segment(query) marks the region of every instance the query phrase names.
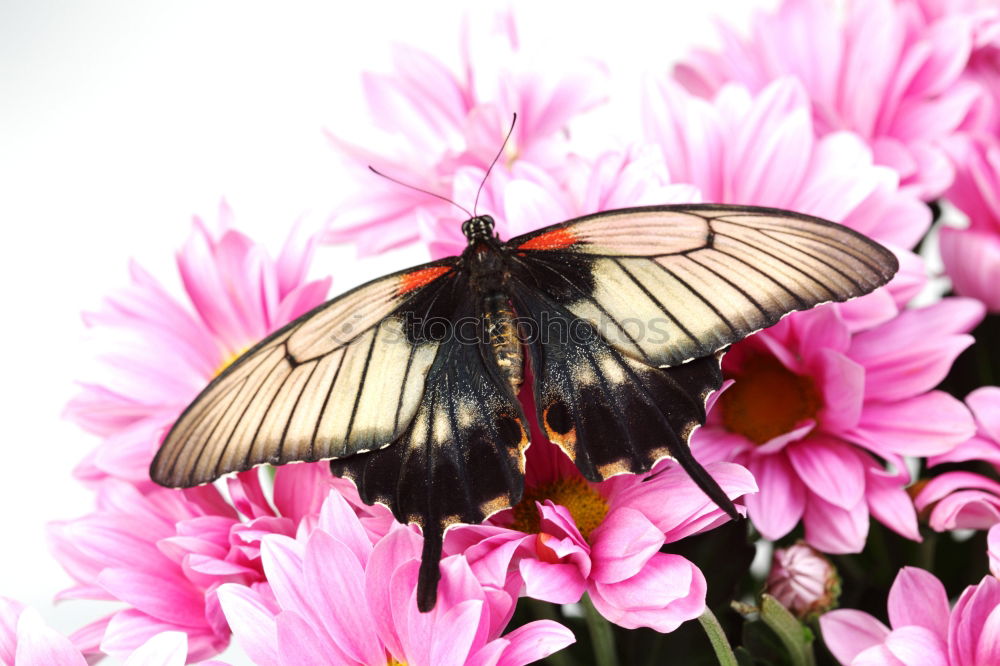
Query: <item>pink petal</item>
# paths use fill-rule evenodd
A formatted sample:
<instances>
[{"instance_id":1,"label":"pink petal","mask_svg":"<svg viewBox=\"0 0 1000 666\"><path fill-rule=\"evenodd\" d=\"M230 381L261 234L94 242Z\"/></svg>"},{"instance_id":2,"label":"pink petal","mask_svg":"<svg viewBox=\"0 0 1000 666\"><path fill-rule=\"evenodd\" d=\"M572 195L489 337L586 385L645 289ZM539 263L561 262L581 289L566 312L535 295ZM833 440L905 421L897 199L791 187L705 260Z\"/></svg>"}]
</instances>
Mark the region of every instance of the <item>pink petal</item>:
<instances>
[{"instance_id":1,"label":"pink petal","mask_svg":"<svg viewBox=\"0 0 1000 666\"><path fill-rule=\"evenodd\" d=\"M850 446L834 438L821 434L815 434L806 439L791 445L786 450L788 459L804 485L813 493L842 508L848 509L854 506L863 498L865 491L865 470L861 461Z\"/></svg>"},{"instance_id":2,"label":"pink petal","mask_svg":"<svg viewBox=\"0 0 1000 666\"><path fill-rule=\"evenodd\" d=\"M553 603L575 603L581 598L587 586L587 581L575 564L553 564L534 559L526 559L519 561L519 572L525 583L525 594L529 597Z\"/></svg>"},{"instance_id":3,"label":"pink petal","mask_svg":"<svg viewBox=\"0 0 1000 666\"><path fill-rule=\"evenodd\" d=\"M864 547L869 525L869 515L866 502L862 500L852 508L845 509L830 503L815 494L810 493L807 500L803 520L805 527L805 538L808 543L823 552L839 554L860 552Z\"/></svg>"},{"instance_id":4,"label":"pink petal","mask_svg":"<svg viewBox=\"0 0 1000 666\"><path fill-rule=\"evenodd\" d=\"M892 631L886 639L885 646L891 655L907 666L948 666L947 648L944 637L931 630L921 626L904 626Z\"/></svg>"},{"instance_id":5,"label":"pink petal","mask_svg":"<svg viewBox=\"0 0 1000 666\"><path fill-rule=\"evenodd\" d=\"M472 649L484 608L483 601L468 600L449 608L439 619L433 636L426 637L431 641L430 664L445 666L462 666L466 661Z\"/></svg>"},{"instance_id":6,"label":"pink petal","mask_svg":"<svg viewBox=\"0 0 1000 666\"><path fill-rule=\"evenodd\" d=\"M821 616L819 620L824 642L836 659L843 664L850 664L856 656L870 647L881 644L891 631L873 616L861 611L850 609L830 611Z\"/></svg>"},{"instance_id":7,"label":"pink petal","mask_svg":"<svg viewBox=\"0 0 1000 666\"><path fill-rule=\"evenodd\" d=\"M989 437L1000 449L1000 387L994 386L987 386L976 389L966 396L966 403L972 412L979 428L985 436Z\"/></svg>"},{"instance_id":8,"label":"pink petal","mask_svg":"<svg viewBox=\"0 0 1000 666\"><path fill-rule=\"evenodd\" d=\"M704 612L707 587L703 574L695 565L681 556L663 553L657 553L640 573L628 580L610 584L595 583L590 590L591 598L598 611L612 622L626 628L650 627L663 633L673 631L683 622L696 618Z\"/></svg>"},{"instance_id":9,"label":"pink petal","mask_svg":"<svg viewBox=\"0 0 1000 666\"><path fill-rule=\"evenodd\" d=\"M362 566L366 564L372 551L372 543L356 514L345 498L338 493L332 491L323 503L318 522L319 529L333 536L350 550L355 555L358 565Z\"/></svg>"},{"instance_id":10,"label":"pink petal","mask_svg":"<svg viewBox=\"0 0 1000 666\"><path fill-rule=\"evenodd\" d=\"M276 622L273 612L265 605L256 592L245 586L236 584L225 584L218 589L218 597L228 623L236 640L250 659L262 666L275 666L279 665Z\"/></svg>"},{"instance_id":11,"label":"pink petal","mask_svg":"<svg viewBox=\"0 0 1000 666\"><path fill-rule=\"evenodd\" d=\"M888 611L891 626L895 629L907 626L919 626L927 629L942 641L946 641L950 609L946 592L943 585L933 574L915 567L904 567L897 576L890 590L888 598Z\"/></svg>"},{"instance_id":12,"label":"pink petal","mask_svg":"<svg viewBox=\"0 0 1000 666\"><path fill-rule=\"evenodd\" d=\"M13 664L16 644L16 630L18 618L25 607L15 600L0 596L0 663L7 664Z\"/></svg>"},{"instance_id":13,"label":"pink petal","mask_svg":"<svg viewBox=\"0 0 1000 666\"><path fill-rule=\"evenodd\" d=\"M412 563L419 559L421 548L421 538L411 530L397 524L388 535L377 543L373 550L366 569L365 592L371 611L373 625L378 634L379 641L384 644L390 653L401 658L403 653L392 619L393 602L390 598L390 587L386 582L391 580L396 570L405 563Z\"/></svg>"},{"instance_id":14,"label":"pink petal","mask_svg":"<svg viewBox=\"0 0 1000 666\"><path fill-rule=\"evenodd\" d=\"M180 632L164 632L153 637L134 652L126 659L123 666L183 666L187 661L188 645L187 634Z\"/></svg>"},{"instance_id":15,"label":"pink petal","mask_svg":"<svg viewBox=\"0 0 1000 666\"><path fill-rule=\"evenodd\" d=\"M951 666L977 666L985 662L978 661L978 653L981 647L991 651L996 640L995 636L983 636L989 622L991 630L996 627L996 623L991 617L1000 604L1000 580L986 575L978 585L966 588L953 608L949 625L948 648Z\"/></svg>"},{"instance_id":16,"label":"pink petal","mask_svg":"<svg viewBox=\"0 0 1000 666\"><path fill-rule=\"evenodd\" d=\"M36 610L28 608L22 611L18 619L15 656L12 663L30 666L38 665L79 666L86 666L87 662L83 655L72 644L68 639L46 625Z\"/></svg>"},{"instance_id":17,"label":"pink petal","mask_svg":"<svg viewBox=\"0 0 1000 666\"><path fill-rule=\"evenodd\" d=\"M823 396L824 404L819 414L819 420L826 430L835 432L853 427L857 424L862 411L864 391L866 384L866 368L839 352L829 349L821 349L818 353L814 370Z\"/></svg>"},{"instance_id":18,"label":"pink petal","mask_svg":"<svg viewBox=\"0 0 1000 666\"><path fill-rule=\"evenodd\" d=\"M575 637L569 629L557 623L545 619L528 623L505 635L504 638L509 644L496 666L520 666L541 660L575 642Z\"/></svg>"},{"instance_id":19,"label":"pink petal","mask_svg":"<svg viewBox=\"0 0 1000 666\"><path fill-rule=\"evenodd\" d=\"M634 576L660 548L664 542L664 533L640 512L623 506L609 513L599 527L590 534L592 567L590 579L604 583L615 583Z\"/></svg>"},{"instance_id":20,"label":"pink petal","mask_svg":"<svg viewBox=\"0 0 1000 666\"><path fill-rule=\"evenodd\" d=\"M204 593L188 580L177 575L165 576L133 570L110 568L102 571L98 577L98 583L111 594L141 611L166 622L187 627L198 627L205 626L205 608Z\"/></svg>"},{"instance_id":21,"label":"pink petal","mask_svg":"<svg viewBox=\"0 0 1000 666\"><path fill-rule=\"evenodd\" d=\"M286 610L276 615L277 643L280 647L279 657L281 666L325 666L331 664L348 664L352 662L332 645L320 639L314 626L296 613Z\"/></svg>"},{"instance_id":22,"label":"pink petal","mask_svg":"<svg viewBox=\"0 0 1000 666\"><path fill-rule=\"evenodd\" d=\"M988 549L989 565L991 573L998 578L1000 578L1000 524L992 526L988 532L987 543Z\"/></svg>"},{"instance_id":23,"label":"pink petal","mask_svg":"<svg viewBox=\"0 0 1000 666\"><path fill-rule=\"evenodd\" d=\"M775 455L763 456L751 461L748 466L761 489L759 493L747 496L744 500L754 524L767 539L775 540L787 534L798 522L803 515L806 503L806 491L786 456L780 453Z\"/></svg>"},{"instance_id":24,"label":"pink petal","mask_svg":"<svg viewBox=\"0 0 1000 666\"><path fill-rule=\"evenodd\" d=\"M905 488L908 481L905 475L897 475L873 466L867 470L866 483L866 499L871 515L898 534L915 541L921 541L916 511L912 500Z\"/></svg>"},{"instance_id":25,"label":"pink petal","mask_svg":"<svg viewBox=\"0 0 1000 666\"><path fill-rule=\"evenodd\" d=\"M944 453L974 434L975 428L970 414L960 401L942 391L932 391L925 394L894 403L871 403L867 404L857 427L847 437L863 444L874 452L884 451L913 456L924 456Z\"/></svg>"}]
</instances>

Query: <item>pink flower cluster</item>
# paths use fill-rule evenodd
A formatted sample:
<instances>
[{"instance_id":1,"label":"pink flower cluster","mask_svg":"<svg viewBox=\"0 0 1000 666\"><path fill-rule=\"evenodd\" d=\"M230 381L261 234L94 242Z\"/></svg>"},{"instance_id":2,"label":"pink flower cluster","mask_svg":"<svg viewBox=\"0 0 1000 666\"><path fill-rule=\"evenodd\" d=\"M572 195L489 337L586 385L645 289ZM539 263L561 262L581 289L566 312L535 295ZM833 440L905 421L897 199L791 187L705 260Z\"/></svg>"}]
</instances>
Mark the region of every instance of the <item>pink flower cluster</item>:
<instances>
[{"instance_id":1,"label":"pink flower cluster","mask_svg":"<svg viewBox=\"0 0 1000 666\"><path fill-rule=\"evenodd\" d=\"M668 632L703 614L710 579L671 545L729 520L671 460L648 472L590 484L533 422L524 499L481 525L456 527L446 534L438 603L430 614L417 612L415 590L422 537L417 529L397 524L384 507L363 505L352 483L333 478L322 462L247 473L183 492L155 486L147 468L167 429L201 388L258 339L326 299L330 280L307 277L316 242L351 242L364 254L420 242L434 257L455 254L464 244L459 207L372 175L367 167L493 216L503 238L586 213L634 205L709 201L787 208L842 223L893 248L902 269L887 287L860 299L796 314L732 347L723 365L727 383L711 400L708 424L693 437L693 452L766 540L780 540L802 526L805 542L779 552L769 587L802 617L826 610L833 601L832 564L817 553L854 553L863 550L873 518L909 540L921 540L918 515L938 531L1000 524L1000 482L965 470L933 477L911 500L914 465L988 461L1000 471L1000 388L982 387L961 401L937 389L987 311L1000 310L1000 11L971 1L854 0L841 16L827 0L784 0L774 13L757 15L749 38L725 27L720 52L696 51L669 76L648 79L625 145L583 155L569 130L607 96L605 68L598 62L540 63L505 12L486 33L466 27L458 71L416 48L400 47L390 74L365 74L365 92L374 119L387 133L383 151L329 138L364 180L320 235L296 226L276 256L233 228L232 214L224 204L216 226L198 220L178 255L179 293L133 264L130 284L84 318L104 347L103 376L85 383L67 408L67 415L101 440L76 472L95 491L96 509L81 518L50 526L53 552L77 583L60 598L118 601L115 610L66 639L45 627L34 612L0 599L0 661L78 663L108 654L131 662L172 664L213 657L235 639L256 663L520 665L542 658L575 641L568 628L542 620L506 631L520 596L563 605L584 600L615 626ZM890 628L861 611L835 610L820 618L825 643L843 664L995 662L1000 584L991 576L964 592L953 609L933 574L906 567L888 597ZM927 201L943 195L969 218L968 229L942 228L940 251L957 296L912 303L927 282L924 261L911 251L932 225ZM518 122L488 181L482 181L517 112ZM1000 525L989 534L991 563L1000 570Z\"/></svg>"}]
</instances>

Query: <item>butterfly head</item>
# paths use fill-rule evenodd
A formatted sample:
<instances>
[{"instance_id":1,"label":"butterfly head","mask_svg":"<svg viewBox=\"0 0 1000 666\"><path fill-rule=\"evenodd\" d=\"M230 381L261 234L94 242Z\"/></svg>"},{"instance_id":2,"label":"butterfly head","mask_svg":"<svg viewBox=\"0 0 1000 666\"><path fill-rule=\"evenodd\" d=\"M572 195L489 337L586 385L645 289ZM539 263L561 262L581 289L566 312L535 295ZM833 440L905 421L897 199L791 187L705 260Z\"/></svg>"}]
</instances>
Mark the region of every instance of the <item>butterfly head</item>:
<instances>
[{"instance_id":1,"label":"butterfly head","mask_svg":"<svg viewBox=\"0 0 1000 666\"><path fill-rule=\"evenodd\" d=\"M471 244L480 241L491 239L493 235L494 221L492 217L488 215L479 215L466 220L462 225L462 232Z\"/></svg>"}]
</instances>

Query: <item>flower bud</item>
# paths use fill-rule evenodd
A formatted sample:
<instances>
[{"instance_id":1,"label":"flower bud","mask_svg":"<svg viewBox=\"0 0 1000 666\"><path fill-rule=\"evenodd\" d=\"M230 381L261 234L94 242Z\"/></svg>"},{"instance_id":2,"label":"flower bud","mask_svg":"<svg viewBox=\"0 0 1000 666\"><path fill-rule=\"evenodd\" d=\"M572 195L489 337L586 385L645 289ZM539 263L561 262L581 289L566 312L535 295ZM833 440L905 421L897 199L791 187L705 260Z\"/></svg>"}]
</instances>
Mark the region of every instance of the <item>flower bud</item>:
<instances>
[{"instance_id":1,"label":"flower bud","mask_svg":"<svg viewBox=\"0 0 1000 666\"><path fill-rule=\"evenodd\" d=\"M840 580L835 568L829 560L820 553L800 540L790 547L776 550L773 557L771 570L766 583L766 592L774 597L801 620L824 612L834 607L840 592Z\"/></svg>"}]
</instances>

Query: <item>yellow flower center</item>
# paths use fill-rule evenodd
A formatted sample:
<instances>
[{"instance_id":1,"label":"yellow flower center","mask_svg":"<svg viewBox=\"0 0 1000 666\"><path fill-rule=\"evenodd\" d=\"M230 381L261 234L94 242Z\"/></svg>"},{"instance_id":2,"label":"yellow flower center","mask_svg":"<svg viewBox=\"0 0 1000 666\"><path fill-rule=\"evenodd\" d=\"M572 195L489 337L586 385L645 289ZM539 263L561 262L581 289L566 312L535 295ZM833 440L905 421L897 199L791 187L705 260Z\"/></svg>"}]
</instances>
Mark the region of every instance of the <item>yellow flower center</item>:
<instances>
[{"instance_id":1,"label":"yellow flower center","mask_svg":"<svg viewBox=\"0 0 1000 666\"><path fill-rule=\"evenodd\" d=\"M387 666L407 666L405 662L396 661L396 660L390 657L388 660Z\"/></svg>"},{"instance_id":2,"label":"yellow flower center","mask_svg":"<svg viewBox=\"0 0 1000 666\"><path fill-rule=\"evenodd\" d=\"M719 401L723 422L730 431L742 434L757 444L763 444L775 437L790 431L802 420L815 417L822 405L822 398L809 377L797 375L786 368L774 357L761 355L750 358L739 375L734 376L735 384L724 392Z\"/></svg>"},{"instance_id":3,"label":"yellow flower center","mask_svg":"<svg viewBox=\"0 0 1000 666\"><path fill-rule=\"evenodd\" d=\"M246 347L225 358L222 364L218 367L213 376L213 378L218 376L224 372L227 368L247 351L248 347Z\"/></svg>"},{"instance_id":4,"label":"yellow flower center","mask_svg":"<svg viewBox=\"0 0 1000 666\"><path fill-rule=\"evenodd\" d=\"M514 518L513 529L526 533L539 533L541 518L536 503L547 499L566 508L570 513L583 537L589 540L590 533L601 524L608 511L608 505L604 498L589 486L583 478L574 478L562 479L528 490L521 501L513 508Z\"/></svg>"}]
</instances>

